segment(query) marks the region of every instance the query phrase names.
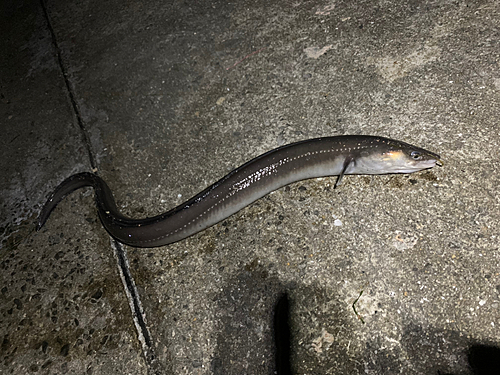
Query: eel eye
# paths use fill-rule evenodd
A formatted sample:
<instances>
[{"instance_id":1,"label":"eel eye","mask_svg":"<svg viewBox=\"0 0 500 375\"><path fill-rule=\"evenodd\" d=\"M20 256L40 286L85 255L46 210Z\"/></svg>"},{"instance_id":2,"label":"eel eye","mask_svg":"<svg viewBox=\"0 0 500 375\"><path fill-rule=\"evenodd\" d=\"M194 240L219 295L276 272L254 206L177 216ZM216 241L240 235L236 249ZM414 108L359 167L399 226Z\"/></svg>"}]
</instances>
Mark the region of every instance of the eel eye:
<instances>
[{"instance_id":1,"label":"eel eye","mask_svg":"<svg viewBox=\"0 0 500 375\"><path fill-rule=\"evenodd\" d=\"M418 160L422 159L422 155L421 153L417 151L412 151L410 155L412 159L417 160Z\"/></svg>"}]
</instances>

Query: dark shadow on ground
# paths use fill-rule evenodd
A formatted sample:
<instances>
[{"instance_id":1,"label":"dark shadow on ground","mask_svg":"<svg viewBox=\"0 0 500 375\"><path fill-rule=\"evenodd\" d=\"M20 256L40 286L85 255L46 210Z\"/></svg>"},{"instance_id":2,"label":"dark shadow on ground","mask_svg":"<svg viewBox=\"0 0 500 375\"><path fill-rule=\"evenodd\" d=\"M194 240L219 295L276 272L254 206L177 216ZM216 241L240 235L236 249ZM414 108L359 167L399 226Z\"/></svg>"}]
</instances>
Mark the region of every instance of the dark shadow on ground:
<instances>
[{"instance_id":1,"label":"dark shadow on ground","mask_svg":"<svg viewBox=\"0 0 500 375\"><path fill-rule=\"evenodd\" d=\"M303 373L318 374L328 373L371 374L390 374L405 371L409 374L462 375L500 375L500 348L494 343L480 342L458 331L437 329L423 324L411 315L405 317L406 326L403 330L399 344L389 348L383 333L373 335L364 345L364 350L356 356L349 352L347 343L357 338L353 334L356 328L357 321L345 315L351 312L341 307L345 302L340 301L336 291L323 288L319 285L284 284L276 277L271 275L262 267L243 270L224 286L217 298L217 309L216 316L220 327L215 351L211 361L211 370L214 375L251 374L268 374L287 375Z\"/></svg>"},{"instance_id":2,"label":"dark shadow on ground","mask_svg":"<svg viewBox=\"0 0 500 375\"><path fill-rule=\"evenodd\" d=\"M289 316L290 318L290 307L288 295L285 291L279 298L275 308L274 321L274 338L276 350L276 375L291 375L291 332Z\"/></svg>"},{"instance_id":3,"label":"dark shadow on ground","mask_svg":"<svg viewBox=\"0 0 500 375\"><path fill-rule=\"evenodd\" d=\"M467 356L469 365L473 375L500 375L500 347L492 345L478 344L473 344L468 350ZM451 373L445 373L438 371L438 375L456 375Z\"/></svg>"}]
</instances>

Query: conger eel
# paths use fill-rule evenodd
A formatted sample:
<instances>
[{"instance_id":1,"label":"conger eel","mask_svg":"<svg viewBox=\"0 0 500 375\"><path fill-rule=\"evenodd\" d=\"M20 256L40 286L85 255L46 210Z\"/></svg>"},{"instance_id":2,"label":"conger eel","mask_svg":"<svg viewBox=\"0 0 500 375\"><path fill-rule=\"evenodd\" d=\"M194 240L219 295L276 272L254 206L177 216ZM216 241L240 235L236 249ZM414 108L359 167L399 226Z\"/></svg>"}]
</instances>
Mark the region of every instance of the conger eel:
<instances>
[{"instance_id":1,"label":"conger eel","mask_svg":"<svg viewBox=\"0 0 500 375\"><path fill-rule=\"evenodd\" d=\"M328 176L339 176L335 185L339 184L345 174L374 174L411 173L443 164L438 154L403 142L377 136L347 135L306 140L279 147L250 160L192 198L169 211L154 217L139 219L132 219L124 216L119 212L109 186L97 175L90 173L81 173L73 175L62 182L51 195L41 211L38 221L37 230L42 228L55 206L67 195L80 187L91 186L95 189L95 200L101 222L110 235L122 243L136 247L153 247L165 245L181 240L205 229L232 215L256 200L281 187L300 180Z\"/></svg>"}]
</instances>

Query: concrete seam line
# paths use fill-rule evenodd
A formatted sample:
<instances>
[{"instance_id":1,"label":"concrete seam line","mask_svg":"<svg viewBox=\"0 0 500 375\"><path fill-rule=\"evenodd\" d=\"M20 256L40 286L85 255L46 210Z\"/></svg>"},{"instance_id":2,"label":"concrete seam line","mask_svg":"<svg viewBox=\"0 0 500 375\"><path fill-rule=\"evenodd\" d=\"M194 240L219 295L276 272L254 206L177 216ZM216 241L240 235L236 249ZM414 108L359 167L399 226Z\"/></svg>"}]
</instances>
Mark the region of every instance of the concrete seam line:
<instances>
[{"instance_id":1,"label":"concrete seam line","mask_svg":"<svg viewBox=\"0 0 500 375\"><path fill-rule=\"evenodd\" d=\"M159 367L151 340L151 335L147 327L145 315L136 286L130 271L130 266L125 252L120 243L112 238L110 238L111 246L113 248L115 257L117 261L119 272L129 304L138 336L138 338L141 343L144 356L149 369L154 373L160 373L158 367Z\"/></svg>"},{"instance_id":2,"label":"concrete seam line","mask_svg":"<svg viewBox=\"0 0 500 375\"><path fill-rule=\"evenodd\" d=\"M91 150L91 145L90 140L88 136L86 127L85 126L74 94L71 85L69 81L67 72L62 60L61 51L57 42L56 36L51 24L47 9L44 0L40 0L41 5L47 25L47 27L51 35L52 43L57 57L57 61L63 75L65 84L72 107L87 151L92 170L95 172L97 171L97 165L94 157Z\"/></svg>"}]
</instances>

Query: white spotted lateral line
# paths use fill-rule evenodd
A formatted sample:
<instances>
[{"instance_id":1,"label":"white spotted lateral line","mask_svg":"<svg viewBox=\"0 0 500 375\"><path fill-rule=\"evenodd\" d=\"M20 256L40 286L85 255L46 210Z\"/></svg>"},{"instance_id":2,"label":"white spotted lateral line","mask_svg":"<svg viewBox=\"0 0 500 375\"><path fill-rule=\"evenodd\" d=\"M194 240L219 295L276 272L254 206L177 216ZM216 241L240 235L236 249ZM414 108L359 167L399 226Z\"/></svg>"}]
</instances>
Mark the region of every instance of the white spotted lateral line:
<instances>
[{"instance_id":1,"label":"white spotted lateral line","mask_svg":"<svg viewBox=\"0 0 500 375\"><path fill-rule=\"evenodd\" d=\"M302 158L318 154L336 152L352 152L350 151L369 148L378 147L378 144L372 141L369 145L363 144L365 145L360 144L356 147L347 147L343 145L337 148L326 149L311 151L305 153L291 158L287 157L278 161L259 170L254 172L236 183L230 188L228 193L203 212L182 226L170 232L149 240L134 241L130 241L130 243L147 243L163 239L175 234L200 220L204 216L223 202L239 192L247 188L257 181L261 180L262 178L270 176L278 171L278 167Z\"/></svg>"}]
</instances>

